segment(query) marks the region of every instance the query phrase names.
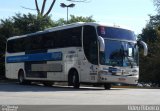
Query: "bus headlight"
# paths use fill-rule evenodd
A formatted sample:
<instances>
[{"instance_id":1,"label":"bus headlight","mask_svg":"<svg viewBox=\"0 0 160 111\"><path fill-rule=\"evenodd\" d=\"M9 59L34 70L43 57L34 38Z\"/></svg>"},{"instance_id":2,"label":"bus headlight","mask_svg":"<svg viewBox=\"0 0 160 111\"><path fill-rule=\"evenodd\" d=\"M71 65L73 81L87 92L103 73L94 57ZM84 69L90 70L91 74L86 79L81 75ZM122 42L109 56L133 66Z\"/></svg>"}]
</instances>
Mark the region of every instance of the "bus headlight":
<instances>
[{"instance_id":1,"label":"bus headlight","mask_svg":"<svg viewBox=\"0 0 160 111\"><path fill-rule=\"evenodd\" d=\"M134 69L133 71L132 69L132 73L138 73L138 70Z\"/></svg>"},{"instance_id":2,"label":"bus headlight","mask_svg":"<svg viewBox=\"0 0 160 111\"><path fill-rule=\"evenodd\" d=\"M138 75L138 71L139 70L135 69L131 71L131 75L133 76L137 76Z\"/></svg>"}]
</instances>

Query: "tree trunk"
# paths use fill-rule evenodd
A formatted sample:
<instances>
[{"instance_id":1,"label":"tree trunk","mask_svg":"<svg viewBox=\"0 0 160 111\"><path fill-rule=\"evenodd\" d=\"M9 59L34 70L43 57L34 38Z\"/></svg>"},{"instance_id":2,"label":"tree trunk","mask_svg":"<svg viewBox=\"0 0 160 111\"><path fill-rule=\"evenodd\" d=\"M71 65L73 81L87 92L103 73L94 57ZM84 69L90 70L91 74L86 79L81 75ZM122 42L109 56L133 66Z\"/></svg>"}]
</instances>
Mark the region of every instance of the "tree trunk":
<instances>
[{"instance_id":1,"label":"tree trunk","mask_svg":"<svg viewBox=\"0 0 160 111\"><path fill-rule=\"evenodd\" d=\"M41 11L41 15L43 15L46 3L46 0L44 0L43 3Z\"/></svg>"},{"instance_id":2,"label":"tree trunk","mask_svg":"<svg viewBox=\"0 0 160 111\"><path fill-rule=\"evenodd\" d=\"M39 9L37 0L35 0L36 9L39 16L40 13L40 10Z\"/></svg>"},{"instance_id":3,"label":"tree trunk","mask_svg":"<svg viewBox=\"0 0 160 111\"><path fill-rule=\"evenodd\" d=\"M49 9L45 15L44 16L45 18L48 14L49 16L49 14L51 11L56 1L57 0L53 0L51 5Z\"/></svg>"}]
</instances>

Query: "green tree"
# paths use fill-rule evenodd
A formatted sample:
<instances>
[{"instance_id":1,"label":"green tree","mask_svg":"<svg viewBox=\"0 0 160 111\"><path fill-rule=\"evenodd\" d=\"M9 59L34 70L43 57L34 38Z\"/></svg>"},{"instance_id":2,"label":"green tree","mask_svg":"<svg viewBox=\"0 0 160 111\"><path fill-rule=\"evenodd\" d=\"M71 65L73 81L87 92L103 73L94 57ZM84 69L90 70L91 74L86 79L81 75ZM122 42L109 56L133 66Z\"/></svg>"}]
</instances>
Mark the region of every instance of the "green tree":
<instances>
[{"instance_id":1,"label":"green tree","mask_svg":"<svg viewBox=\"0 0 160 111\"><path fill-rule=\"evenodd\" d=\"M52 21L50 16L48 16L44 18L43 17L34 15L29 13L28 15L22 14L24 15L20 14L16 14L16 16L13 16L14 26L14 27L19 29L21 35L22 34L31 33L36 31L43 30L46 28L48 28L52 26L53 26L53 21Z\"/></svg>"},{"instance_id":2,"label":"green tree","mask_svg":"<svg viewBox=\"0 0 160 111\"><path fill-rule=\"evenodd\" d=\"M69 23L82 22L95 22L95 21L92 16L87 17L77 16L71 15L71 19L67 22Z\"/></svg>"},{"instance_id":3,"label":"green tree","mask_svg":"<svg viewBox=\"0 0 160 111\"><path fill-rule=\"evenodd\" d=\"M95 21L92 16L86 17L78 16L70 15L70 20L69 18L68 22L63 18L61 18L57 21L54 23L58 26L61 25L74 23L79 22L95 22Z\"/></svg>"},{"instance_id":4,"label":"green tree","mask_svg":"<svg viewBox=\"0 0 160 111\"><path fill-rule=\"evenodd\" d=\"M140 56L140 81L146 82L150 82L156 84L160 86L160 69L159 71L160 61L159 57L160 53L160 15L156 15L154 16L150 16L150 20L149 22L143 30L141 36L142 40L143 40L148 43L149 52L148 57L144 57Z\"/></svg>"},{"instance_id":5,"label":"green tree","mask_svg":"<svg viewBox=\"0 0 160 111\"><path fill-rule=\"evenodd\" d=\"M50 16L48 16L45 18L31 14L30 13L26 15L27 14L19 14L19 13L14 16L8 19L2 20L1 19L1 24L0 33L1 37L3 37L7 38L13 36L25 34L30 33L37 31L44 30L46 28L48 28L54 25L54 22L52 21Z\"/></svg>"},{"instance_id":6,"label":"green tree","mask_svg":"<svg viewBox=\"0 0 160 111\"><path fill-rule=\"evenodd\" d=\"M153 0L154 6L156 6L156 8L159 14L160 12L160 0Z\"/></svg>"}]
</instances>

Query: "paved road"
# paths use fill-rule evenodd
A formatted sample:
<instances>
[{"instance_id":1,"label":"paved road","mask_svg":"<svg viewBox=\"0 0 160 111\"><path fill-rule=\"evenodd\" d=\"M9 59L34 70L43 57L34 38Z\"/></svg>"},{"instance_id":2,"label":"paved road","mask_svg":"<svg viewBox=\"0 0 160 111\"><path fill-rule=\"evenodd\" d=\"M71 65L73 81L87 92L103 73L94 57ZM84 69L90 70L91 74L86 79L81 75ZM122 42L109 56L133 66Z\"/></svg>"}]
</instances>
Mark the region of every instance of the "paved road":
<instances>
[{"instance_id":1,"label":"paved road","mask_svg":"<svg viewBox=\"0 0 160 111\"><path fill-rule=\"evenodd\" d=\"M41 85L27 85L29 86L20 85L16 83L0 83L0 104L3 105L18 105L68 105L129 105L133 104L140 105L145 105L143 104L151 105L160 104L160 89L129 89L117 88L113 88L110 90L104 90L103 88L87 87L82 87L79 89L74 89L67 87L63 86L45 87Z\"/></svg>"}]
</instances>

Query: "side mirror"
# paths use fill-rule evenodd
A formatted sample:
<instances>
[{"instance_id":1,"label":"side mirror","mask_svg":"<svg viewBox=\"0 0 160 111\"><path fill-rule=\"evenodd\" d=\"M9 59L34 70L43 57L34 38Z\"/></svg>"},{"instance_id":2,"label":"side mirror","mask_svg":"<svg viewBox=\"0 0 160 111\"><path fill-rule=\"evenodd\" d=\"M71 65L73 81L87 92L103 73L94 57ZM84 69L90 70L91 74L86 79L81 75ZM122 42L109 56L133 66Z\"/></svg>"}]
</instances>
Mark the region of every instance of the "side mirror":
<instances>
[{"instance_id":1,"label":"side mirror","mask_svg":"<svg viewBox=\"0 0 160 111\"><path fill-rule=\"evenodd\" d=\"M104 40L100 35L98 38L100 45L100 51L103 52L105 51L105 44Z\"/></svg>"},{"instance_id":2,"label":"side mirror","mask_svg":"<svg viewBox=\"0 0 160 111\"><path fill-rule=\"evenodd\" d=\"M143 41L138 41L138 44L142 45L144 49L144 56L147 56L148 52L148 48L147 44Z\"/></svg>"}]
</instances>

